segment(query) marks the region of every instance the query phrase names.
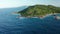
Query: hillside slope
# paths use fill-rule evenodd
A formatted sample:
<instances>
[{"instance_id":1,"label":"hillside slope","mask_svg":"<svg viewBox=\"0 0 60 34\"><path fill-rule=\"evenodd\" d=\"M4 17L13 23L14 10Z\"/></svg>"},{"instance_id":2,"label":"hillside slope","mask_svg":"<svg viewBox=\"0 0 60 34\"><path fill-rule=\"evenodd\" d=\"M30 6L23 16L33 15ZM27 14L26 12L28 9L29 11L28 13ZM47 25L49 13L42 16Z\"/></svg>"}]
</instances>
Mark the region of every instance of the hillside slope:
<instances>
[{"instance_id":1,"label":"hillside slope","mask_svg":"<svg viewBox=\"0 0 60 34\"><path fill-rule=\"evenodd\" d=\"M32 17L37 16L43 16L47 14L56 13L60 13L60 8L58 7L57 7L50 5L33 5L35 6L30 6L27 8L23 10L18 12L19 14L20 12L21 16L25 16L23 17L30 16Z\"/></svg>"}]
</instances>

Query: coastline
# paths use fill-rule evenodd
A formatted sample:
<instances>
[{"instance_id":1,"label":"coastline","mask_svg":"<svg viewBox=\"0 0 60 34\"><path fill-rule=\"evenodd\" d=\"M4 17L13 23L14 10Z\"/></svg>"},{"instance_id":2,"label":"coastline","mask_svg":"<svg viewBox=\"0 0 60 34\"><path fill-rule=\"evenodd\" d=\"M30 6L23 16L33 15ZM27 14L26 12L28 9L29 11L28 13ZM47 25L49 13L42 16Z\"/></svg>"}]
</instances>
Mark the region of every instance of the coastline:
<instances>
[{"instance_id":1,"label":"coastline","mask_svg":"<svg viewBox=\"0 0 60 34\"><path fill-rule=\"evenodd\" d=\"M19 19L20 17L27 18L41 18L42 19L48 16L52 15L54 14L49 14L45 15L41 17L42 16L38 17L32 17L28 16L26 17L22 16L18 16Z\"/></svg>"},{"instance_id":2,"label":"coastline","mask_svg":"<svg viewBox=\"0 0 60 34\"><path fill-rule=\"evenodd\" d=\"M16 14L20 15L16 18L22 18L20 17L27 18L38 18L42 19L48 16L53 15L60 14L60 13L52 13L44 15L38 17L34 17L33 15L33 17L29 16L25 17L26 16L21 16L21 15L15 12L15 13L12 14Z\"/></svg>"},{"instance_id":3,"label":"coastline","mask_svg":"<svg viewBox=\"0 0 60 34\"><path fill-rule=\"evenodd\" d=\"M55 13L53 14L52 12L51 14L47 14L43 16L43 18L48 16L53 15L60 14L60 13Z\"/></svg>"}]
</instances>

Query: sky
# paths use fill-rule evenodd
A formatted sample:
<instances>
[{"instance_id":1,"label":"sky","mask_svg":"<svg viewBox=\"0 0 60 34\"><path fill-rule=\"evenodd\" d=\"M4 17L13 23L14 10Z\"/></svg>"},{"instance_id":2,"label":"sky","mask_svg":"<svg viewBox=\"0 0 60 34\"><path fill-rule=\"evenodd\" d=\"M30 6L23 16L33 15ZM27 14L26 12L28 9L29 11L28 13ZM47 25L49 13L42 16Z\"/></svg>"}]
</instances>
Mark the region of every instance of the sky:
<instances>
[{"instance_id":1,"label":"sky","mask_svg":"<svg viewBox=\"0 0 60 34\"><path fill-rule=\"evenodd\" d=\"M38 4L49 5L59 6L60 8L60 0L0 0L0 8L8 8L15 7L26 6Z\"/></svg>"}]
</instances>

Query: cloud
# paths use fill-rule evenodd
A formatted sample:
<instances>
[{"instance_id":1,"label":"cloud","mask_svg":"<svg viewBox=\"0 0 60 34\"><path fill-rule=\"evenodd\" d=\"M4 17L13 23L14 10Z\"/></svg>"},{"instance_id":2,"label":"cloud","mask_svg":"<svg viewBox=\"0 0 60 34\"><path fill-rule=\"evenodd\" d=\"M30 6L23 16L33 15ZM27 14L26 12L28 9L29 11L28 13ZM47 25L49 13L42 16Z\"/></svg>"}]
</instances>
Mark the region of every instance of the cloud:
<instances>
[{"instance_id":1,"label":"cloud","mask_svg":"<svg viewBox=\"0 0 60 34\"><path fill-rule=\"evenodd\" d=\"M58 6L60 6L59 3L60 5L60 1L56 0L0 0L0 8L6 8L17 7L25 5L29 5L40 4L46 4L49 5L47 4Z\"/></svg>"}]
</instances>

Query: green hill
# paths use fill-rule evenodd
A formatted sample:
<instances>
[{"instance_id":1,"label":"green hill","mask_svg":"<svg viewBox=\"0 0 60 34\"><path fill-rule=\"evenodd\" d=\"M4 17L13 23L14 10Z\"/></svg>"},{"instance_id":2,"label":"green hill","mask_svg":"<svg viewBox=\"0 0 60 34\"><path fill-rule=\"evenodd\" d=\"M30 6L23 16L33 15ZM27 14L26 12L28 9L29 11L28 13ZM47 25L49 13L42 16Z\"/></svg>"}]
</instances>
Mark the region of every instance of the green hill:
<instances>
[{"instance_id":1,"label":"green hill","mask_svg":"<svg viewBox=\"0 0 60 34\"><path fill-rule=\"evenodd\" d=\"M18 12L19 14L20 12L21 16L25 16L23 17L30 16L32 17L37 16L43 16L47 14L56 13L60 13L60 7L56 7L51 5L33 5L35 6L30 6L27 8L23 10Z\"/></svg>"}]
</instances>

